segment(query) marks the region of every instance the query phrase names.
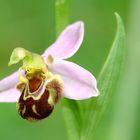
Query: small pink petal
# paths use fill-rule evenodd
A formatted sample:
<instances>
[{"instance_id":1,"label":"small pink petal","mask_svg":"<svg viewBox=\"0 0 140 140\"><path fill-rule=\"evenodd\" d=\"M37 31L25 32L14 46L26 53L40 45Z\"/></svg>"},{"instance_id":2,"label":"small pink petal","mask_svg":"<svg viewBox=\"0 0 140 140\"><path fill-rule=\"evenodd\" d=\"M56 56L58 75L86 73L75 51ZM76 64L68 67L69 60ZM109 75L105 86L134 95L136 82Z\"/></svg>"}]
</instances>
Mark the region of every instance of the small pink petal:
<instances>
[{"instance_id":1,"label":"small pink petal","mask_svg":"<svg viewBox=\"0 0 140 140\"><path fill-rule=\"evenodd\" d=\"M19 73L23 74L24 76L24 71L22 70L18 71L17 71L12 74L1 80L0 81L0 93L5 90L12 88L14 88L17 84L19 81Z\"/></svg>"},{"instance_id":2,"label":"small pink petal","mask_svg":"<svg viewBox=\"0 0 140 140\"><path fill-rule=\"evenodd\" d=\"M70 25L67 27L66 28L60 35L54 44L53 44L48 48L46 50L42 56L45 57L49 56L47 55L52 55L53 57L61 59L65 59L70 57L74 55L76 53L80 46L83 40L84 34L84 23L80 21L79 21L75 23Z\"/></svg>"},{"instance_id":3,"label":"small pink petal","mask_svg":"<svg viewBox=\"0 0 140 140\"><path fill-rule=\"evenodd\" d=\"M21 94L20 93L16 88L12 88L7 90L6 90L2 92L0 92L0 102L17 102Z\"/></svg>"},{"instance_id":4,"label":"small pink petal","mask_svg":"<svg viewBox=\"0 0 140 140\"><path fill-rule=\"evenodd\" d=\"M0 81L0 102L16 102L18 99L20 95L20 92L15 88L17 84L19 81L19 72L23 75L24 75L24 71L22 70L18 71L17 71L10 75Z\"/></svg>"},{"instance_id":5,"label":"small pink petal","mask_svg":"<svg viewBox=\"0 0 140 140\"><path fill-rule=\"evenodd\" d=\"M61 75L62 79L64 83L64 96L67 98L78 100L86 99L89 98L94 97L99 95L99 93L97 87L97 83L95 77L88 71L74 63L62 60L56 60L52 63L54 64L49 65L49 68L53 73Z\"/></svg>"}]
</instances>

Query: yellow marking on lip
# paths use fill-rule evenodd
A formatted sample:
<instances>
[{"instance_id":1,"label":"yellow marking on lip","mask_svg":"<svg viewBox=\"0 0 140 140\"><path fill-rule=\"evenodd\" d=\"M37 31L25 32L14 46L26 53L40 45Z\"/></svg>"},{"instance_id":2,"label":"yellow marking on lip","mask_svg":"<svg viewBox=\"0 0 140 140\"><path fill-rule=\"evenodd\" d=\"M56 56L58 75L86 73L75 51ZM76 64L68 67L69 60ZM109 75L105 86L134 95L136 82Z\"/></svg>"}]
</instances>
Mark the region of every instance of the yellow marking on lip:
<instances>
[{"instance_id":1,"label":"yellow marking on lip","mask_svg":"<svg viewBox=\"0 0 140 140\"><path fill-rule=\"evenodd\" d=\"M20 103L18 101L16 104L16 108L19 113L20 111Z\"/></svg>"},{"instance_id":2,"label":"yellow marking on lip","mask_svg":"<svg viewBox=\"0 0 140 140\"><path fill-rule=\"evenodd\" d=\"M24 115L26 111L26 107L25 105L22 111L22 115Z\"/></svg>"},{"instance_id":3,"label":"yellow marking on lip","mask_svg":"<svg viewBox=\"0 0 140 140\"><path fill-rule=\"evenodd\" d=\"M20 73L19 79L20 77L20 82L23 83L27 83L27 79L22 75Z\"/></svg>"},{"instance_id":4,"label":"yellow marking on lip","mask_svg":"<svg viewBox=\"0 0 140 140\"><path fill-rule=\"evenodd\" d=\"M25 100L31 97L32 98L35 100L39 100L44 93L48 84L54 80L58 81L58 82L61 86L62 90L63 88L63 82L60 76L56 74L57 75L54 75L50 72L49 72L47 77L41 84L37 91L31 93L29 90L28 83L26 86L25 90L23 94L23 100ZM36 94L38 93L38 95L37 96L33 96Z\"/></svg>"},{"instance_id":5,"label":"yellow marking on lip","mask_svg":"<svg viewBox=\"0 0 140 140\"><path fill-rule=\"evenodd\" d=\"M32 110L35 114L40 116L41 115L37 112L36 107L35 105L32 105Z\"/></svg>"},{"instance_id":6,"label":"yellow marking on lip","mask_svg":"<svg viewBox=\"0 0 140 140\"><path fill-rule=\"evenodd\" d=\"M49 89L47 90L49 90L49 94L48 103L53 106L55 105L56 92L55 89L51 89L53 88Z\"/></svg>"}]
</instances>

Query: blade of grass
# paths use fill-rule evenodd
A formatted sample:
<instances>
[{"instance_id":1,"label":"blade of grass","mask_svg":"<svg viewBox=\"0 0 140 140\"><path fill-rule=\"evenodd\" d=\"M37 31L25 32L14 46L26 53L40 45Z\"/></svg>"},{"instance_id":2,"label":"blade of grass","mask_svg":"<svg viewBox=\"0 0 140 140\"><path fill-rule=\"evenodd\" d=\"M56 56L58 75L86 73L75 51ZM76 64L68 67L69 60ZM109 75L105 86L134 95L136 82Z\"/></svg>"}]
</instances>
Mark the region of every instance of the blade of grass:
<instances>
[{"instance_id":1,"label":"blade of grass","mask_svg":"<svg viewBox=\"0 0 140 140\"><path fill-rule=\"evenodd\" d=\"M89 117L88 116L87 122L84 123L84 127L82 127L88 129L84 132L83 132L85 136L83 137L89 137L89 139L93 139L94 135L93 134L97 128L97 127L103 116L108 106L112 96L116 91L118 83L119 83L121 74L122 74L122 70L124 65L125 45L125 33L123 23L120 16L116 13L117 25L117 30L115 38L108 56L99 75L98 80L98 85L100 92L100 96L96 99L92 100L91 99L87 105L87 108L90 107L90 111L87 112ZM91 120L92 117L93 123Z\"/></svg>"}]
</instances>

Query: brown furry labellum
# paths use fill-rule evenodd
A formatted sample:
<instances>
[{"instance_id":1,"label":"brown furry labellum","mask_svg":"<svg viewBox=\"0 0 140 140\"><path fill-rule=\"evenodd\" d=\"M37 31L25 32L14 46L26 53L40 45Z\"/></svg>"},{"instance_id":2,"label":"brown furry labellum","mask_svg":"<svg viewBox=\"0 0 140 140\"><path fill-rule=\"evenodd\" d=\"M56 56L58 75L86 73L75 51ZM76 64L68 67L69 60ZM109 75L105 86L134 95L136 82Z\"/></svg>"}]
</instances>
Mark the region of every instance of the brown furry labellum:
<instances>
[{"instance_id":1,"label":"brown furry labellum","mask_svg":"<svg viewBox=\"0 0 140 140\"><path fill-rule=\"evenodd\" d=\"M54 108L55 103L57 103L60 99L62 91L61 85L59 81L56 79L54 79L48 82L45 81L47 80L43 80L36 77L32 77L26 84L21 83L16 87L21 91L21 95L17 103L17 108L18 112L22 118L23 118L30 121L35 121L43 119L49 116L52 112Z\"/></svg>"}]
</instances>

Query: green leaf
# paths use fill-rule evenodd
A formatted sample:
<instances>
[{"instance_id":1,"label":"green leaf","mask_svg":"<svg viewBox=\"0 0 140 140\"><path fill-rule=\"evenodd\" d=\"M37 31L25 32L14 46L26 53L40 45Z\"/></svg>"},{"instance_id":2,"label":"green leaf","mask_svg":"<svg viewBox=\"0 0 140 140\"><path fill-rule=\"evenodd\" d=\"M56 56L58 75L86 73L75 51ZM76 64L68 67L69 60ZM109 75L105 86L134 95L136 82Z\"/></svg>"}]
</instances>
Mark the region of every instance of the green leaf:
<instances>
[{"instance_id":1,"label":"green leaf","mask_svg":"<svg viewBox=\"0 0 140 140\"><path fill-rule=\"evenodd\" d=\"M117 32L112 46L108 56L102 68L97 81L98 81L98 87L100 92L100 96L96 98L93 98L88 100L80 101L76 101L65 99L64 99L62 104L63 104L64 117L65 117L68 134L69 139L72 140L93 140L95 131L98 127L97 127L106 110L111 99L111 96L115 93L117 85L118 85L122 70L124 64L125 40L125 33L123 23L120 16L118 14L114 14L116 15L117 23Z\"/></svg>"}]
</instances>

